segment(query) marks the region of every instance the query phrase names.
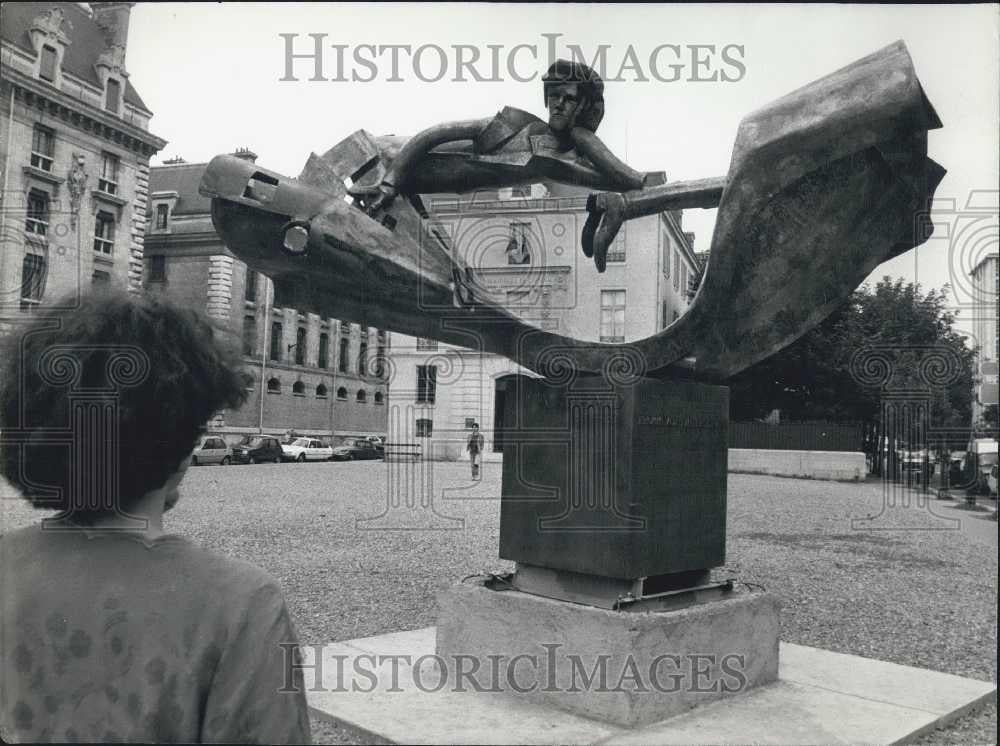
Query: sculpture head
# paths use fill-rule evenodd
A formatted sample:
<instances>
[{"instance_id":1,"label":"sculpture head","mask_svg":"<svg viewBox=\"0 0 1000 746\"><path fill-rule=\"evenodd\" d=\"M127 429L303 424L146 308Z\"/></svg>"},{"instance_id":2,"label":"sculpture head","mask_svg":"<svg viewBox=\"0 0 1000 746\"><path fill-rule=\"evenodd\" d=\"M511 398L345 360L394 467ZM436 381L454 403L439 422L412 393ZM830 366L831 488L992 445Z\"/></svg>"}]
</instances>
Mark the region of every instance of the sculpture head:
<instances>
[{"instance_id":1,"label":"sculpture head","mask_svg":"<svg viewBox=\"0 0 1000 746\"><path fill-rule=\"evenodd\" d=\"M559 59L555 61L542 78L545 102L549 112L549 127L558 134L568 132L573 126L580 126L592 131L596 130L604 114L603 81L597 73L585 64L578 62Z\"/></svg>"}]
</instances>

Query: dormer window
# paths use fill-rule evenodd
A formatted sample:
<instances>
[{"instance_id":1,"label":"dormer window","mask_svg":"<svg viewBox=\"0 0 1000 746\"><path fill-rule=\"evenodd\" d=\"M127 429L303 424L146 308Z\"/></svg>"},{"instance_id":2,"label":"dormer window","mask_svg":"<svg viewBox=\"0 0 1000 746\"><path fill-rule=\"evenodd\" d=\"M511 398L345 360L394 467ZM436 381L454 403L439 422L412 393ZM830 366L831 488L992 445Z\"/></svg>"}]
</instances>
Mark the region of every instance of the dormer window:
<instances>
[{"instance_id":1,"label":"dormer window","mask_svg":"<svg viewBox=\"0 0 1000 746\"><path fill-rule=\"evenodd\" d=\"M35 124L33 132L32 149L30 161L31 166L47 172L51 172L53 163L55 135L53 131L46 127Z\"/></svg>"},{"instance_id":2,"label":"dormer window","mask_svg":"<svg viewBox=\"0 0 1000 746\"><path fill-rule=\"evenodd\" d=\"M103 192L113 195L117 194L119 161L117 156L107 153L102 153L102 160L101 173L98 183L98 189Z\"/></svg>"},{"instance_id":3,"label":"dormer window","mask_svg":"<svg viewBox=\"0 0 1000 746\"><path fill-rule=\"evenodd\" d=\"M105 109L116 114L119 112L121 93L121 86L119 82L112 78L108 78L106 82L106 90Z\"/></svg>"},{"instance_id":4,"label":"dormer window","mask_svg":"<svg viewBox=\"0 0 1000 746\"><path fill-rule=\"evenodd\" d=\"M56 49L48 45L43 45L40 54L39 78L51 82L56 82L56 72L58 56Z\"/></svg>"},{"instance_id":5,"label":"dormer window","mask_svg":"<svg viewBox=\"0 0 1000 746\"><path fill-rule=\"evenodd\" d=\"M168 226L169 207L165 204L158 204L156 210L156 230L167 230Z\"/></svg>"}]
</instances>

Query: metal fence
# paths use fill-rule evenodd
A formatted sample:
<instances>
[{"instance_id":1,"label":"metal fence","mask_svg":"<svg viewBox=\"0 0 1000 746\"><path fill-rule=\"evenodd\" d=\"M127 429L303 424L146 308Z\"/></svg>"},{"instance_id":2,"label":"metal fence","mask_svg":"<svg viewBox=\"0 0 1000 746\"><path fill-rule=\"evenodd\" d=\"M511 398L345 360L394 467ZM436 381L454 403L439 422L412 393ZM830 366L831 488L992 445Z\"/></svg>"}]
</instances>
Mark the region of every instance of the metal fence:
<instances>
[{"instance_id":1,"label":"metal fence","mask_svg":"<svg viewBox=\"0 0 1000 746\"><path fill-rule=\"evenodd\" d=\"M731 422L729 426L729 448L781 450L838 451L864 451L863 426L859 423L849 423L809 422L772 424L761 422Z\"/></svg>"}]
</instances>

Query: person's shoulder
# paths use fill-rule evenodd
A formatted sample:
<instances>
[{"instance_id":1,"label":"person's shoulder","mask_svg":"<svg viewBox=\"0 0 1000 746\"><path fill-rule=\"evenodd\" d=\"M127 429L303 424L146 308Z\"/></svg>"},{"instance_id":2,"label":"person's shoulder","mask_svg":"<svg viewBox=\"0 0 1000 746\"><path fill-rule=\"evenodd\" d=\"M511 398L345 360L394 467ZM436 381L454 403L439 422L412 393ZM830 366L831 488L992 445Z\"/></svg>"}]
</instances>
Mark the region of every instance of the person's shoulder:
<instances>
[{"instance_id":1,"label":"person's shoulder","mask_svg":"<svg viewBox=\"0 0 1000 746\"><path fill-rule=\"evenodd\" d=\"M171 537L177 545L176 550L190 568L196 568L206 587L214 591L228 595L234 591L244 595L260 592L276 592L280 594L280 585L277 579L264 569L248 561L230 556L213 549L201 546L183 537Z\"/></svg>"}]
</instances>

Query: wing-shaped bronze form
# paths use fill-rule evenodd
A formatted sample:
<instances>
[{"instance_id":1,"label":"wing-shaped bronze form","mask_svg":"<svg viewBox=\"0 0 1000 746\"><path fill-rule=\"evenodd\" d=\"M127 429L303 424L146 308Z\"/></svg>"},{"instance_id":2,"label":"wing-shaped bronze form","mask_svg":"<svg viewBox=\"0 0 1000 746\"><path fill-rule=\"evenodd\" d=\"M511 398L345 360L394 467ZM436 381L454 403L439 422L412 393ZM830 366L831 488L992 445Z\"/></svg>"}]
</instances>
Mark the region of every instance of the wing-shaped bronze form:
<instances>
[{"instance_id":1,"label":"wing-shaped bronze form","mask_svg":"<svg viewBox=\"0 0 1000 746\"><path fill-rule=\"evenodd\" d=\"M246 264L271 276L284 304L393 331L498 353L544 375L559 377L571 371L723 380L789 345L836 309L878 264L928 239L932 225L924 217L944 170L927 157L927 130L941 126L919 83L904 44L900 41L750 114L741 122L727 178L713 183L724 184L705 278L688 312L663 332L623 346L583 341L536 329L494 303L417 198L398 199L377 222L345 200L344 182L377 182L381 168L375 140L358 132L321 157L313 155L299 179L290 179L227 155L215 158L205 173L201 192L213 197L213 220L224 241ZM635 216L677 206L675 184L625 194ZM473 161L468 166L486 178L489 164Z\"/></svg>"}]
</instances>

